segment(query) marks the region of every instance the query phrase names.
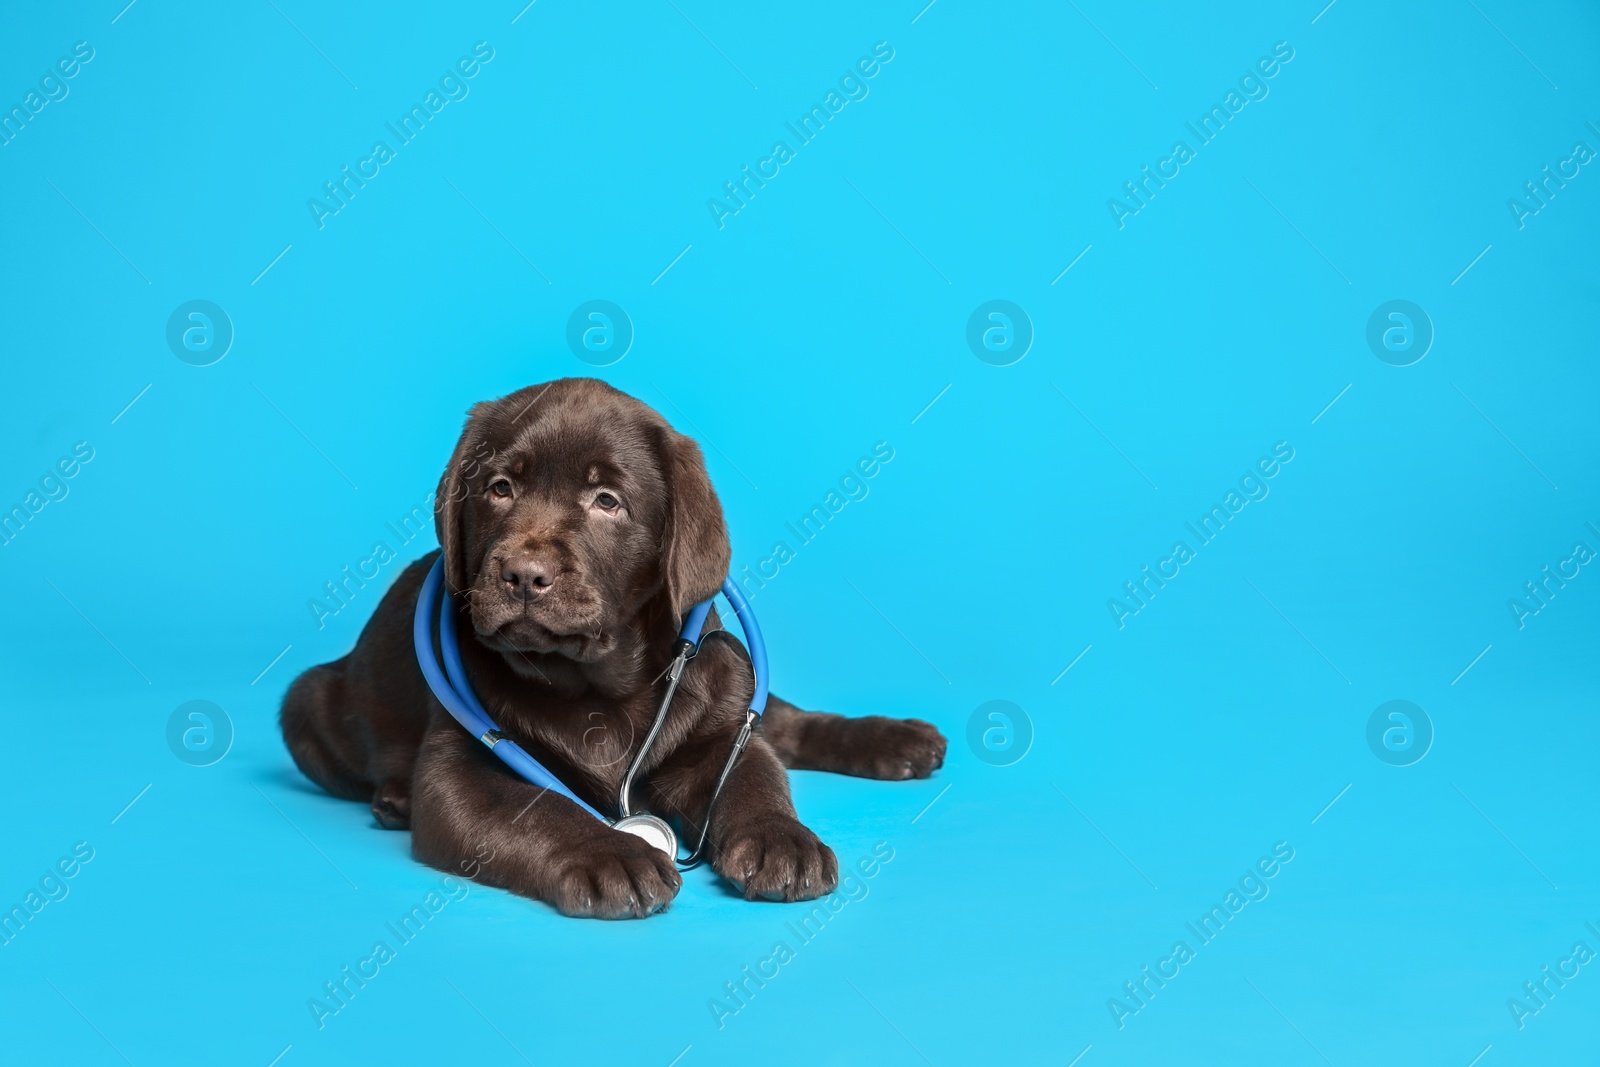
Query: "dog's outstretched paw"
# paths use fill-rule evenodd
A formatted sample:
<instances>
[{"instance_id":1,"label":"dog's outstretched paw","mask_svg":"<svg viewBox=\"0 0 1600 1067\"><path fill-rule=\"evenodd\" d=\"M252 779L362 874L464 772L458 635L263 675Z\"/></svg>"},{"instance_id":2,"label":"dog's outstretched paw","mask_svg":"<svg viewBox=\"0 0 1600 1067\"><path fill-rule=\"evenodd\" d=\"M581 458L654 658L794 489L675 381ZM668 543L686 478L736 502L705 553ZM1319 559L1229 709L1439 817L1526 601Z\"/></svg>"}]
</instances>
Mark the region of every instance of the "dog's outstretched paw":
<instances>
[{"instance_id":1,"label":"dog's outstretched paw","mask_svg":"<svg viewBox=\"0 0 1600 1067\"><path fill-rule=\"evenodd\" d=\"M843 773L880 780L902 780L928 777L943 764L948 742L935 726L920 719L897 719L881 716L867 716L845 720L842 744L837 754Z\"/></svg>"}]
</instances>

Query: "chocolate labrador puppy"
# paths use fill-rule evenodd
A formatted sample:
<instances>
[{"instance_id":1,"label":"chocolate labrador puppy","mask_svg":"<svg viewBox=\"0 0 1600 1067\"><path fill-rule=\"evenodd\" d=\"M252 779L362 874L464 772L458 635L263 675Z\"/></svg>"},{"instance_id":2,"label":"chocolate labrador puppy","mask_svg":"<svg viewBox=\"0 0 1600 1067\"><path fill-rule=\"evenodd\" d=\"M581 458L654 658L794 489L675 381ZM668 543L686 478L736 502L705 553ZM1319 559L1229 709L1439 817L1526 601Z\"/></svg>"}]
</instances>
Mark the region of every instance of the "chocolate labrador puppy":
<instances>
[{"instance_id":1,"label":"chocolate labrador puppy","mask_svg":"<svg viewBox=\"0 0 1600 1067\"><path fill-rule=\"evenodd\" d=\"M594 807L615 817L620 783L659 706L674 643L687 610L717 593L730 567L730 538L699 448L650 407L596 379L563 379L474 406L436 493L435 518L448 589L460 598L461 653L471 684L500 727ZM434 699L415 659L411 623L420 587L436 553L407 567L384 597L350 655L305 671L289 688L280 715L285 741L301 771L333 795L368 802L381 827L411 830L413 855L426 864L549 903L569 916L642 917L666 908L682 883L671 857L636 836L611 829L566 799L521 780ZM795 815L784 767L815 769L882 779L925 777L942 764L947 741L929 722L806 712L775 696L717 800L707 848L711 867L751 899L803 900L831 893L838 881L836 856ZM666 724L635 786L648 810L677 824L686 841L699 841L715 783L742 723L755 682L742 645L708 637L686 670ZM720 627L714 611L705 633Z\"/></svg>"}]
</instances>

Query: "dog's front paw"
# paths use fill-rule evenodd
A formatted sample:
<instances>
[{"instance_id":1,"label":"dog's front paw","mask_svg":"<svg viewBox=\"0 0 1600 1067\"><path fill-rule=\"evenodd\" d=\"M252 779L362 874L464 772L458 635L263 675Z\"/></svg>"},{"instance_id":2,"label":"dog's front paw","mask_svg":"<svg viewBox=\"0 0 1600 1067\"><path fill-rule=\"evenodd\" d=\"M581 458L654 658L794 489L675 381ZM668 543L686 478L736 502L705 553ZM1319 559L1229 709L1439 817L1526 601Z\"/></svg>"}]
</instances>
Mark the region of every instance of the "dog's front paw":
<instances>
[{"instance_id":1,"label":"dog's front paw","mask_svg":"<svg viewBox=\"0 0 1600 1067\"><path fill-rule=\"evenodd\" d=\"M671 857L635 835L619 831L607 831L586 839L559 858L557 871L545 900L567 916L613 919L642 918L666 909L683 883Z\"/></svg>"},{"instance_id":2,"label":"dog's front paw","mask_svg":"<svg viewBox=\"0 0 1600 1067\"><path fill-rule=\"evenodd\" d=\"M712 868L740 889L748 900L761 899L789 902L816 898L834 891L838 882L838 863L833 851L799 821L785 816L777 816L734 829L713 859Z\"/></svg>"},{"instance_id":3,"label":"dog's front paw","mask_svg":"<svg viewBox=\"0 0 1600 1067\"><path fill-rule=\"evenodd\" d=\"M881 780L898 780L927 777L943 764L948 742L935 726L920 719L895 719L878 715L847 720L846 752L842 755L849 765L848 773Z\"/></svg>"}]
</instances>

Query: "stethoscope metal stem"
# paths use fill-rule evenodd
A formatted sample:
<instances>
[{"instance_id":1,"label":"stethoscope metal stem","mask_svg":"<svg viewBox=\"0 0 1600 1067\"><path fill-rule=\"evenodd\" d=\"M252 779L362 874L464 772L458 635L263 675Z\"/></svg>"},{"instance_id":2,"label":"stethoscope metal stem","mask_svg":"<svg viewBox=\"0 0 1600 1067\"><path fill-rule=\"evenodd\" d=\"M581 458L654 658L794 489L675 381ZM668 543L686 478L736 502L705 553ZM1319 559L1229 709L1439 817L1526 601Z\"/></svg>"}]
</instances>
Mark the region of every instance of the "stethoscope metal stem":
<instances>
[{"instance_id":1,"label":"stethoscope metal stem","mask_svg":"<svg viewBox=\"0 0 1600 1067\"><path fill-rule=\"evenodd\" d=\"M711 600L693 606L685 619L668 672L668 684L652 727L629 767L619 791L620 818L613 822L585 801L514 740L503 733L473 692L462 661L455 623L456 599L445 590L442 553L428 572L418 596L413 623L413 642L418 664L432 693L449 714L524 780L564 796L613 828L639 836L667 852L685 870L701 862L708 837L712 810L729 775L747 745L768 697L767 662L764 640L748 602L731 579L724 580L722 591L744 630L756 684L751 705L710 797L696 848L686 860L677 860L677 837L665 820L649 814L631 812L630 794L633 781L642 768L664 724L687 663L696 653ZM434 620L437 619L439 651L435 651Z\"/></svg>"},{"instance_id":2,"label":"stethoscope metal stem","mask_svg":"<svg viewBox=\"0 0 1600 1067\"><path fill-rule=\"evenodd\" d=\"M680 868L687 870L699 865L702 861L711 823L712 813L721 791L735 764L745 749L752 734L755 721L758 717L754 709L746 712L746 719L717 781L708 804L699 839L694 850L686 859L679 861Z\"/></svg>"},{"instance_id":3,"label":"stethoscope metal stem","mask_svg":"<svg viewBox=\"0 0 1600 1067\"><path fill-rule=\"evenodd\" d=\"M673 699L680 683L684 669L696 646L684 638L680 638L667 674L668 684L657 714L644 741L626 773L619 792L619 810L624 818L631 815L630 795L632 783L653 746L664 724Z\"/></svg>"}]
</instances>

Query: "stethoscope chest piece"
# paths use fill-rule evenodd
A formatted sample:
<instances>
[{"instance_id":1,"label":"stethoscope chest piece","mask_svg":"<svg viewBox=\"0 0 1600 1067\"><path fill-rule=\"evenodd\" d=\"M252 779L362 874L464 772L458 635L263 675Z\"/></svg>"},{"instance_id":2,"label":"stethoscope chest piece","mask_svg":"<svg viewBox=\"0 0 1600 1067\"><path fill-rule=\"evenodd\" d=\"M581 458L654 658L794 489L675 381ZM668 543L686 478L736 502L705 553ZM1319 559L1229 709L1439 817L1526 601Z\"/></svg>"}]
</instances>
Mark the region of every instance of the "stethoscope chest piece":
<instances>
[{"instance_id":1,"label":"stethoscope chest piece","mask_svg":"<svg viewBox=\"0 0 1600 1067\"><path fill-rule=\"evenodd\" d=\"M666 853L669 858L676 859L678 851L678 844L676 836L670 825L658 817L647 814L636 814L621 819L612 824L613 828L640 838Z\"/></svg>"}]
</instances>

